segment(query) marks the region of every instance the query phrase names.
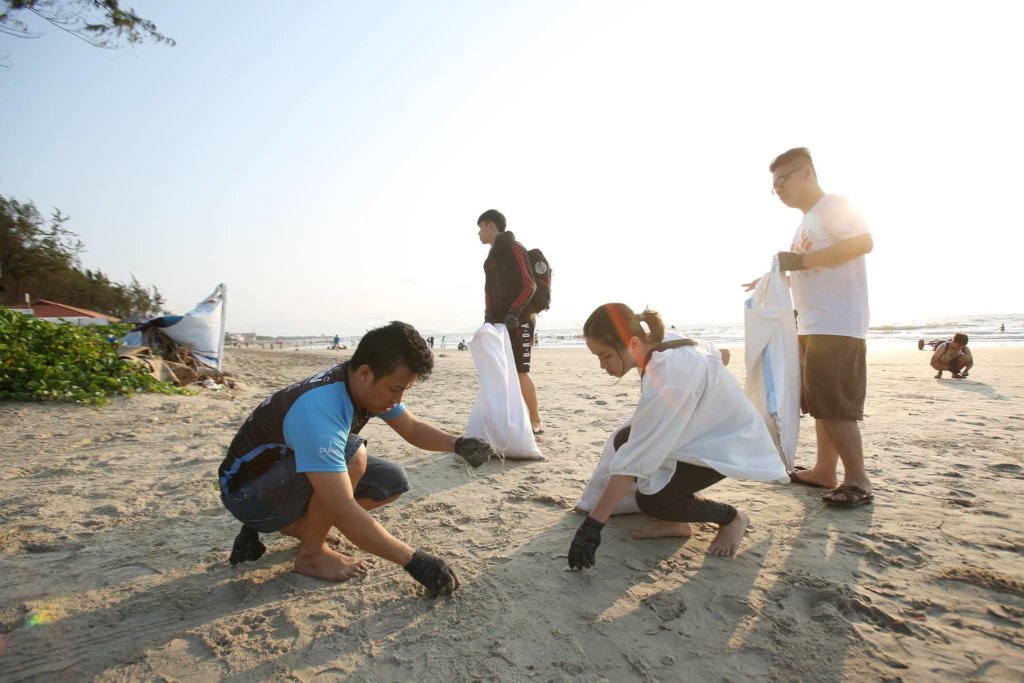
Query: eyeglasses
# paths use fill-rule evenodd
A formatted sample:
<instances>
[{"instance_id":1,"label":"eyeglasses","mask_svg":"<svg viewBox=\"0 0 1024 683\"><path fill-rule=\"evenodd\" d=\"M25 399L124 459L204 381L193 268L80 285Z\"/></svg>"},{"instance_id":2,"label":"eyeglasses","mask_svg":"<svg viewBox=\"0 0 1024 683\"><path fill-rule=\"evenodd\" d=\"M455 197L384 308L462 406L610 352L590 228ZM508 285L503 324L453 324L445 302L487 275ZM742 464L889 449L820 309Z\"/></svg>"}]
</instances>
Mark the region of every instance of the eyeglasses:
<instances>
[{"instance_id":1,"label":"eyeglasses","mask_svg":"<svg viewBox=\"0 0 1024 683\"><path fill-rule=\"evenodd\" d=\"M772 194L778 194L778 191L782 188L789 176L805 168L802 166L778 177L773 182Z\"/></svg>"}]
</instances>

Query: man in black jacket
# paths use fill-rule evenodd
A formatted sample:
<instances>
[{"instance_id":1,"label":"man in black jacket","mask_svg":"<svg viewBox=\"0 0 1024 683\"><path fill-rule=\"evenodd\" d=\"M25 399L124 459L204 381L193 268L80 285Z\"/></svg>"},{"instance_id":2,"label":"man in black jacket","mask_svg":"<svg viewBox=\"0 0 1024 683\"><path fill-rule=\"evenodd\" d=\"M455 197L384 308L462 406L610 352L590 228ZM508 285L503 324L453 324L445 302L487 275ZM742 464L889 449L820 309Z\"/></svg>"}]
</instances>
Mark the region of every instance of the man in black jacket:
<instances>
[{"instance_id":1,"label":"man in black jacket","mask_svg":"<svg viewBox=\"0 0 1024 683\"><path fill-rule=\"evenodd\" d=\"M531 304L536 285L527 251L506 228L506 220L502 212L492 209L483 213L477 221L480 243L492 245L484 264L485 278L485 323L505 324L508 330L523 398L528 409L533 430L536 435L542 432L535 386L529 374L536 322L536 314Z\"/></svg>"}]
</instances>

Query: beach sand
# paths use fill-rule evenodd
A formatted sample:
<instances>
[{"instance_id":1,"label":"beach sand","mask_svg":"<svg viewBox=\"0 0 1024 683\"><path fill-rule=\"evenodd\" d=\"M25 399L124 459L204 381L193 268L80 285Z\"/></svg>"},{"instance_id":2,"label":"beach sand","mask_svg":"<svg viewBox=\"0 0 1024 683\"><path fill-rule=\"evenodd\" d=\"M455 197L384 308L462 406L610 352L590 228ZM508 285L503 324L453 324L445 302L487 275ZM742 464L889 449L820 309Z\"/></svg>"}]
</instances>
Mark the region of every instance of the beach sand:
<instances>
[{"instance_id":1,"label":"beach sand","mask_svg":"<svg viewBox=\"0 0 1024 683\"><path fill-rule=\"evenodd\" d=\"M238 425L265 396L352 353L230 349L224 367L244 383L238 390L202 390L195 396L140 395L97 408L63 404L0 403L0 680L585 681L817 681L1024 680L1024 468L1024 348L977 348L975 370L967 381L935 380L926 353L913 350L870 351L864 442L876 494L875 504L851 510L828 509L810 487L726 480L707 493L749 510L753 524L734 559L705 556L714 528L698 525L691 540L632 541L628 535L646 520L641 514L613 518L605 529L595 569L565 572L567 547L582 517L572 511L610 431L629 415L639 395L635 373L618 382L602 373L586 349L539 349L533 361L546 433L539 440L546 462L491 462L472 472L455 455L419 452L376 419L365 429L372 451L405 465L414 489L375 515L398 537L448 559L463 584L453 598L423 599L404 570L381 559L364 579L332 585L291 572L295 540L265 535L269 550L261 560L233 568L226 561L239 524L220 506L215 471ZM470 354L437 349L435 374L406 393L406 403L417 416L455 433L464 427L476 393L476 377ZM798 463L813 463L813 422L803 419ZM733 349L731 369L743 381L742 349Z\"/></svg>"}]
</instances>

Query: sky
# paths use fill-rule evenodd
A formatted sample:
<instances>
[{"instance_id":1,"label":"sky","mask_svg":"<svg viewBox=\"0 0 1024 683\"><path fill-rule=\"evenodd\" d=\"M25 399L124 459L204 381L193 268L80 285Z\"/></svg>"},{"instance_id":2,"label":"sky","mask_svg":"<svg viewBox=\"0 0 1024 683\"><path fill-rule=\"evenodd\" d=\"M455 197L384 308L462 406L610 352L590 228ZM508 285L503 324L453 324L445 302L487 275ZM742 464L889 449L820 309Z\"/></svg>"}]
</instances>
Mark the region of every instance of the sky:
<instances>
[{"instance_id":1,"label":"sky","mask_svg":"<svg viewBox=\"0 0 1024 683\"><path fill-rule=\"evenodd\" d=\"M771 195L770 161L791 146L810 148L823 190L847 195L868 219L876 248L867 258L873 324L917 321L932 316L1020 312L1018 280L1024 147L1019 3L1008 2L567 2L164 2L137 0L130 6L178 43L101 51L52 26L25 19L44 34L32 41L1 35L0 194L34 203L45 217L58 207L86 247L81 266L158 287L170 312L185 313L222 282L227 285L227 328L269 335L354 334L398 318L424 331L471 331L483 320L483 245L478 241L476 219L485 209L500 209L520 243L543 250L553 269L552 308L541 317L540 330L580 325L597 305L611 301L658 309L670 325L741 322L745 283L768 270L774 252L787 249L802 215Z\"/></svg>"}]
</instances>

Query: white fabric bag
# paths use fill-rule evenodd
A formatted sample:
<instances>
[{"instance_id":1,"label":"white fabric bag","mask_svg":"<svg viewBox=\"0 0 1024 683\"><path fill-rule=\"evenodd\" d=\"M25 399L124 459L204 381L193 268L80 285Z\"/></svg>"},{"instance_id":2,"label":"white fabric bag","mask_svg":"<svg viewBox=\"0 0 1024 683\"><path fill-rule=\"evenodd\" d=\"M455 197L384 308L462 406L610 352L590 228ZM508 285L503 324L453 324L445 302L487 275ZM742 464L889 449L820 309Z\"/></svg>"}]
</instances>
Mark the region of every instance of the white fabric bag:
<instances>
[{"instance_id":1,"label":"white fabric bag","mask_svg":"<svg viewBox=\"0 0 1024 683\"><path fill-rule=\"evenodd\" d=\"M504 325L483 324L474 334L468 345L478 372L479 390L466 427L466 435L485 439L509 459L544 460L537 446L517 375L508 332Z\"/></svg>"},{"instance_id":2,"label":"white fabric bag","mask_svg":"<svg viewBox=\"0 0 1024 683\"><path fill-rule=\"evenodd\" d=\"M793 306L788 283L778 268L778 260L776 256L771 271L762 277L745 305L745 362L747 373L745 388L746 395L763 417L787 471L793 471L799 432L801 380L798 342Z\"/></svg>"},{"instance_id":3,"label":"white fabric bag","mask_svg":"<svg viewBox=\"0 0 1024 683\"><path fill-rule=\"evenodd\" d=\"M606 442L602 454L589 481L575 509L588 513L592 511L600 499L610 479L610 464L615 453L614 440L617 433L631 424L631 420L627 420L610 434ZM615 515L635 513L641 512L635 501L636 486L635 482L631 486L630 493L621 500L611 514Z\"/></svg>"}]
</instances>

